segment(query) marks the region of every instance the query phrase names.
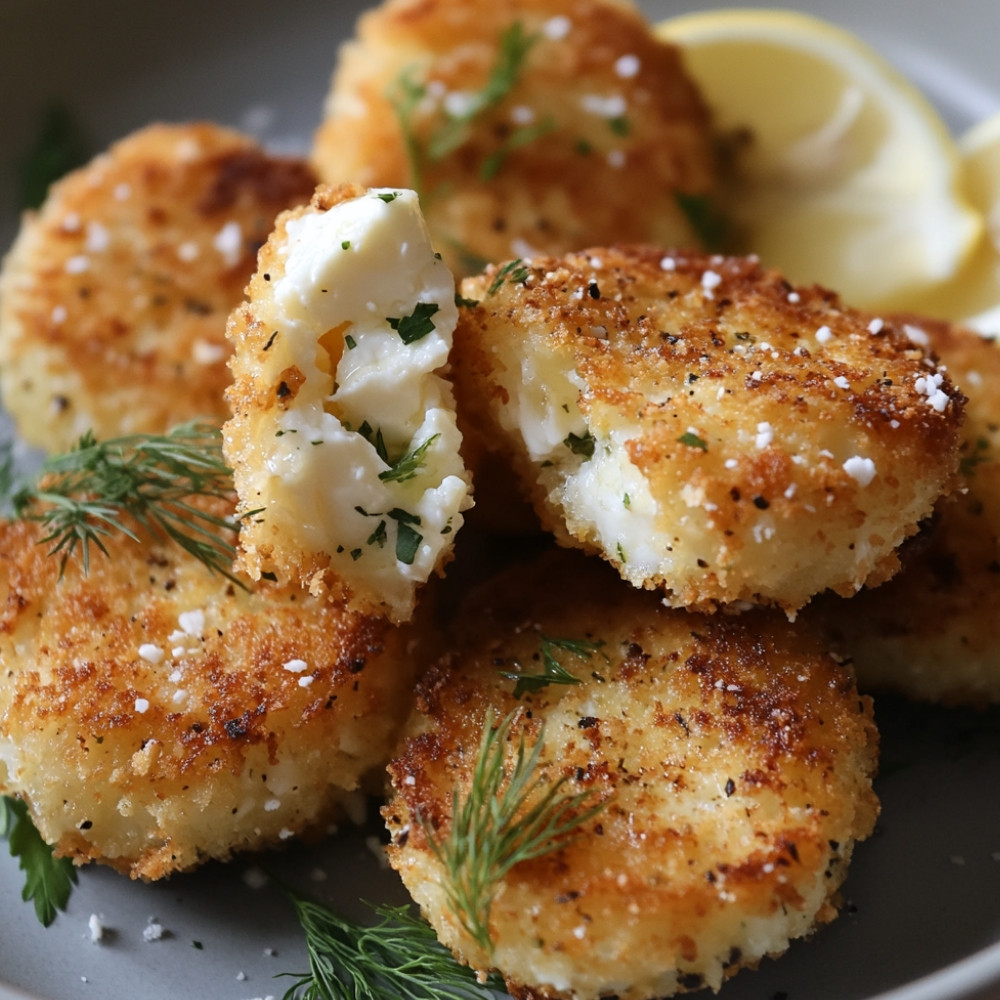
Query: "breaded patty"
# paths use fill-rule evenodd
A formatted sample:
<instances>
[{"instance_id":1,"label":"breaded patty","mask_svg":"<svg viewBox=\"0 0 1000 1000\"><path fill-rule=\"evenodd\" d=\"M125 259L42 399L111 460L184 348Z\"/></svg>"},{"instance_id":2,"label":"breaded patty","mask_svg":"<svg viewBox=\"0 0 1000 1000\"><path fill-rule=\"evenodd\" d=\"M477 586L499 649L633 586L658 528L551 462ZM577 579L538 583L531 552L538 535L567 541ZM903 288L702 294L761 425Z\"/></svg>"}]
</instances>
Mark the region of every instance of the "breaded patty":
<instances>
[{"instance_id":1,"label":"breaded patty","mask_svg":"<svg viewBox=\"0 0 1000 1000\"><path fill-rule=\"evenodd\" d=\"M355 39L342 46L321 126L315 137L312 160L323 180L377 186L403 185L417 188L437 247L458 274L479 269L483 263L533 253L559 253L610 241L649 241L661 244L697 245L688 213L704 213L716 179L707 108L685 71L678 50L656 36L633 4L619 0L505 0L475 4L462 0L390 0L361 17Z\"/></svg>"},{"instance_id":2,"label":"breaded patty","mask_svg":"<svg viewBox=\"0 0 1000 1000\"><path fill-rule=\"evenodd\" d=\"M443 941L475 969L499 969L515 997L641 1000L709 986L716 989L725 978L832 919L855 841L871 833L879 805L870 785L878 751L869 700L858 697L852 674L776 611L760 610L740 616L702 616L664 607L654 594L631 588L598 560L561 550L537 563L514 567L489 587L471 595L445 639L450 651L418 682L418 706L390 768L394 795L383 811L392 834L389 859ZM453 793L467 800L485 719L500 719L516 709L504 756L509 775L519 739L544 741L537 772L544 786L565 778L560 794L591 793L578 809L603 801L605 807L557 851L514 866L496 885L488 920L490 951L473 942L447 901L451 875L428 844L444 842L454 821ZM505 672L539 675L549 654L580 683L550 685L516 700Z\"/></svg>"},{"instance_id":3,"label":"breaded patty","mask_svg":"<svg viewBox=\"0 0 1000 1000\"><path fill-rule=\"evenodd\" d=\"M512 468L545 525L563 543L599 553L636 586L660 588L671 605L708 607L735 601L768 602L793 613L826 587L847 595L887 577L897 568L896 548L927 514L955 476L964 399L924 350L909 339L901 325L853 311L823 288L795 288L752 258L665 254L652 248L618 247L492 266L459 286L464 305L455 336L454 365L457 397L470 437L469 453Z\"/></svg>"},{"instance_id":4,"label":"breaded patty","mask_svg":"<svg viewBox=\"0 0 1000 1000\"><path fill-rule=\"evenodd\" d=\"M0 390L24 440L52 452L66 451L83 432L92 429L100 439L138 432L159 433L196 416L221 423L229 413L222 395L229 380L224 330L228 312L240 301L257 253L280 210L308 201L317 183L309 167L299 159L270 156L245 135L210 124L157 125L139 130L53 186L39 212L25 214L20 232L5 261L0 282Z\"/></svg>"},{"instance_id":5,"label":"breaded patty","mask_svg":"<svg viewBox=\"0 0 1000 1000\"><path fill-rule=\"evenodd\" d=\"M98 861L139 878L156 879L238 851L277 845L356 806L359 782L382 763L412 702L413 657L404 654L404 638L383 620L360 615L295 589L264 582L248 593L207 569L187 554L140 533L139 544L118 535L105 540L109 555L92 554L89 578L73 560L60 581L60 558L51 555L37 524L4 521L0 535L0 793L23 797L42 836L75 862Z\"/></svg>"},{"instance_id":6,"label":"breaded patty","mask_svg":"<svg viewBox=\"0 0 1000 1000\"><path fill-rule=\"evenodd\" d=\"M440 373L448 361L456 315L453 275L433 251L414 191L344 187L319 190L308 206L283 214L260 254L258 268L247 289L248 301L234 311L228 323L234 384L227 393L235 415L224 427L225 448L244 515L240 532L241 564L254 580L268 573L304 584L315 594L346 595L355 607L405 621L412 615L418 589L451 558L454 539L471 500L469 479L462 461L452 388Z\"/></svg>"},{"instance_id":7,"label":"breaded patty","mask_svg":"<svg viewBox=\"0 0 1000 1000\"><path fill-rule=\"evenodd\" d=\"M860 686L873 690L893 690L916 699L954 704L1000 702L1000 348L972 331L942 322L909 318L908 325L915 338L926 337L952 379L968 397L961 453L961 487L938 506L926 527L901 551L902 571L883 587L863 591L849 602L830 598L807 610L813 622L824 627L843 654L854 658Z\"/></svg>"}]
</instances>

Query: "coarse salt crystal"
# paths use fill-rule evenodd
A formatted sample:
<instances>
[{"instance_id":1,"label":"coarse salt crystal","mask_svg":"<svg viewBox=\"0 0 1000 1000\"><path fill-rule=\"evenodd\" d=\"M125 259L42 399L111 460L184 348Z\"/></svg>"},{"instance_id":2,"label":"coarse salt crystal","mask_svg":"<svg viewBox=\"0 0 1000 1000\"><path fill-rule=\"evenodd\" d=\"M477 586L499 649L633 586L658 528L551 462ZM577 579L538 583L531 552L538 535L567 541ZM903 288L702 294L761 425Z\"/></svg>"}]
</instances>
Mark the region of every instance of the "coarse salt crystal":
<instances>
[{"instance_id":1,"label":"coarse salt crystal","mask_svg":"<svg viewBox=\"0 0 1000 1000\"><path fill-rule=\"evenodd\" d=\"M148 943L162 939L165 933L163 925L151 918L142 932L143 940Z\"/></svg>"},{"instance_id":2,"label":"coarse salt crystal","mask_svg":"<svg viewBox=\"0 0 1000 1000\"><path fill-rule=\"evenodd\" d=\"M550 40L561 40L567 37L571 29L571 22L569 18L565 16L554 16L547 20L542 27L542 31L546 38Z\"/></svg>"},{"instance_id":3,"label":"coarse salt crystal","mask_svg":"<svg viewBox=\"0 0 1000 1000\"><path fill-rule=\"evenodd\" d=\"M869 485L876 475L876 466L872 459L859 456L853 456L845 461L842 467L846 473L863 487Z\"/></svg>"},{"instance_id":4,"label":"coarse salt crystal","mask_svg":"<svg viewBox=\"0 0 1000 1000\"><path fill-rule=\"evenodd\" d=\"M178 617L178 621L182 630L186 635L194 637L200 636L204 628L205 620L204 612L199 609L190 611L182 612Z\"/></svg>"},{"instance_id":5,"label":"coarse salt crystal","mask_svg":"<svg viewBox=\"0 0 1000 1000\"><path fill-rule=\"evenodd\" d=\"M621 117L627 111L627 102L622 95L616 94L604 96L595 94L587 94L580 98L580 106L587 112L609 119Z\"/></svg>"},{"instance_id":6,"label":"coarse salt crystal","mask_svg":"<svg viewBox=\"0 0 1000 1000\"><path fill-rule=\"evenodd\" d=\"M820 344L827 344L833 335L831 330L828 326L823 325L815 332L815 338Z\"/></svg>"},{"instance_id":7,"label":"coarse salt crystal","mask_svg":"<svg viewBox=\"0 0 1000 1000\"><path fill-rule=\"evenodd\" d=\"M90 252L95 252L99 253L107 250L110 244L110 234L106 227L97 222L92 221L88 223L86 230L85 247Z\"/></svg>"},{"instance_id":8,"label":"coarse salt crystal","mask_svg":"<svg viewBox=\"0 0 1000 1000\"><path fill-rule=\"evenodd\" d=\"M195 340L192 350L192 354L195 361L200 364L205 365L215 364L225 359L227 355L226 349L220 344L216 344L202 339Z\"/></svg>"},{"instance_id":9,"label":"coarse salt crystal","mask_svg":"<svg viewBox=\"0 0 1000 1000\"><path fill-rule=\"evenodd\" d=\"M315 680L314 676L310 675L306 675L298 678L298 685L304 688L310 686Z\"/></svg>"},{"instance_id":10,"label":"coarse salt crystal","mask_svg":"<svg viewBox=\"0 0 1000 1000\"><path fill-rule=\"evenodd\" d=\"M292 659L283 663L283 668L289 672L300 673L308 669L308 664L303 659Z\"/></svg>"},{"instance_id":11,"label":"coarse salt crystal","mask_svg":"<svg viewBox=\"0 0 1000 1000\"><path fill-rule=\"evenodd\" d=\"M884 321L880 318L872 319L867 328L870 333L874 335L880 333L884 327Z\"/></svg>"},{"instance_id":12,"label":"coarse salt crystal","mask_svg":"<svg viewBox=\"0 0 1000 1000\"><path fill-rule=\"evenodd\" d=\"M911 324L904 324L903 330L907 337L911 342L924 347L929 346L929 335L921 328Z\"/></svg>"},{"instance_id":13,"label":"coarse salt crystal","mask_svg":"<svg viewBox=\"0 0 1000 1000\"><path fill-rule=\"evenodd\" d=\"M721 275L714 271L710 270L706 270L702 275L701 282L703 288L707 290L713 290L721 284L722 279Z\"/></svg>"},{"instance_id":14,"label":"coarse salt crystal","mask_svg":"<svg viewBox=\"0 0 1000 1000\"><path fill-rule=\"evenodd\" d=\"M792 291L787 294L787 300L789 303L796 304L801 301L801 297L799 293L795 291Z\"/></svg>"},{"instance_id":15,"label":"coarse salt crystal","mask_svg":"<svg viewBox=\"0 0 1000 1000\"><path fill-rule=\"evenodd\" d=\"M147 699L139 697L135 699L134 706L135 711L140 714L144 714L149 709L150 703Z\"/></svg>"},{"instance_id":16,"label":"coarse salt crystal","mask_svg":"<svg viewBox=\"0 0 1000 1000\"><path fill-rule=\"evenodd\" d=\"M614 64L615 73L621 78L626 79L634 78L639 72L641 67L641 63L637 55L631 54L627 54L619 57Z\"/></svg>"},{"instance_id":17,"label":"coarse salt crystal","mask_svg":"<svg viewBox=\"0 0 1000 1000\"><path fill-rule=\"evenodd\" d=\"M91 942L98 943L102 940L104 933L104 926L99 915L93 912L88 919L88 926Z\"/></svg>"},{"instance_id":18,"label":"coarse salt crystal","mask_svg":"<svg viewBox=\"0 0 1000 1000\"><path fill-rule=\"evenodd\" d=\"M757 449L763 449L769 446L773 441L773 426L768 422L759 422L757 426L755 441Z\"/></svg>"},{"instance_id":19,"label":"coarse salt crystal","mask_svg":"<svg viewBox=\"0 0 1000 1000\"><path fill-rule=\"evenodd\" d=\"M840 375L835 377L833 380L835 385L842 389L849 390L850 388L850 381L844 376Z\"/></svg>"},{"instance_id":20,"label":"coarse salt crystal","mask_svg":"<svg viewBox=\"0 0 1000 1000\"><path fill-rule=\"evenodd\" d=\"M227 266L234 266L239 260L242 249L242 232L239 223L235 221L228 221L213 238L213 246L222 256Z\"/></svg>"},{"instance_id":21,"label":"coarse salt crystal","mask_svg":"<svg viewBox=\"0 0 1000 1000\"><path fill-rule=\"evenodd\" d=\"M89 269L90 263L89 258L84 255L77 255L68 259L64 265L64 269L67 274L80 274L85 272Z\"/></svg>"},{"instance_id":22,"label":"coarse salt crystal","mask_svg":"<svg viewBox=\"0 0 1000 1000\"><path fill-rule=\"evenodd\" d=\"M263 807L265 812L272 812L277 810L281 804L280 799L272 798L265 802Z\"/></svg>"},{"instance_id":23,"label":"coarse salt crystal","mask_svg":"<svg viewBox=\"0 0 1000 1000\"><path fill-rule=\"evenodd\" d=\"M663 271L672 271L676 270L676 263L675 259L669 256L661 258L660 267Z\"/></svg>"},{"instance_id":24,"label":"coarse salt crystal","mask_svg":"<svg viewBox=\"0 0 1000 1000\"><path fill-rule=\"evenodd\" d=\"M139 657L155 665L161 662L165 655L164 650L160 647L151 643L145 643L139 646L138 653Z\"/></svg>"}]
</instances>

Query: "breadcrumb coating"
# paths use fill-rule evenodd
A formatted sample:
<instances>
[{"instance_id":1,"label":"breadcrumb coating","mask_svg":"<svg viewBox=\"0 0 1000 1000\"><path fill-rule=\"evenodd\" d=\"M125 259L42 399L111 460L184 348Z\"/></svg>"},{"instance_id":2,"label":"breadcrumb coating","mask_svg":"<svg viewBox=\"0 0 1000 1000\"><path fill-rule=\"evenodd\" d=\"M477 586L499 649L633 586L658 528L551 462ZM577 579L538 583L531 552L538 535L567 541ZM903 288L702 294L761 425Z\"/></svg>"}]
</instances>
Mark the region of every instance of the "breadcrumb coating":
<instances>
[{"instance_id":1,"label":"breadcrumb coating","mask_svg":"<svg viewBox=\"0 0 1000 1000\"><path fill-rule=\"evenodd\" d=\"M852 656L862 689L896 692L921 701L979 705L1000 702L1000 461L1000 348L971 330L941 321L908 316L899 318L916 340L926 339L952 380L968 398L962 437L959 488L939 504L918 535L902 548L902 571L883 587L863 590L849 602L830 598L807 610L812 623L825 629L842 654Z\"/></svg>"},{"instance_id":2,"label":"breadcrumb coating","mask_svg":"<svg viewBox=\"0 0 1000 1000\"><path fill-rule=\"evenodd\" d=\"M543 523L562 543L602 555L636 586L659 588L669 604L707 610L725 602L776 604L791 615L827 587L845 595L891 576L898 566L896 550L954 482L964 401L932 356L906 335L905 325L852 310L822 287L795 288L753 259L664 252L646 247L615 247L495 265L459 286L463 303L455 336L454 379L471 461L490 461L512 470Z\"/></svg>"},{"instance_id":3,"label":"breadcrumb coating","mask_svg":"<svg viewBox=\"0 0 1000 1000\"><path fill-rule=\"evenodd\" d=\"M708 110L684 68L679 50L656 36L635 5L619 0L509 0L471 4L464 0L389 0L361 16L356 37L341 48L322 122L315 136L312 161L325 182L417 187L436 246L457 274L477 270L486 262L534 253L559 253L597 243L626 240L696 246L699 237L690 215L704 214L715 185L715 165Z\"/></svg>"},{"instance_id":4,"label":"breadcrumb coating","mask_svg":"<svg viewBox=\"0 0 1000 1000\"><path fill-rule=\"evenodd\" d=\"M200 417L221 424L229 413L222 395L229 380L224 330L228 313L240 300L259 248L280 211L308 200L317 182L310 168L298 158L271 156L245 135L208 123L150 125L124 138L88 164L53 185L40 211L27 213L0 275L0 389L20 435L30 444L55 453L68 450L82 433L91 429L100 439L141 432L160 433L181 422Z\"/></svg>"},{"instance_id":5,"label":"breadcrumb coating","mask_svg":"<svg viewBox=\"0 0 1000 1000\"><path fill-rule=\"evenodd\" d=\"M42 837L75 863L101 862L135 878L156 879L243 851L275 846L358 808L362 780L384 762L412 699L413 659L404 652L405 638L382 621L290 588L266 582L244 591L184 553L137 529L137 543L117 534L104 540L109 555L92 554L89 577L73 559L60 580L60 557L49 555L40 525L22 521L0 523L0 791L23 798Z\"/></svg>"},{"instance_id":6,"label":"breadcrumb coating","mask_svg":"<svg viewBox=\"0 0 1000 1000\"><path fill-rule=\"evenodd\" d=\"M869 700L858 696L851 672L825 653L815 639L774 611L707 617L664 607L654 594L631 588L598 560L560 550L538 562L516 566L468 597L444 638L449 650L417 685L417 706L390 767L394 795L383 811L393 838L388 857L444 943L476 970L499 969L514 997L641 1000L718 985L741 967L751 967L832 918L855 841L870 835L879 808L871 784L878 745ZM504 756L510 769L519 739L545 741L537 771L546 785L565 778L565 794L587 791L605 807L556 852L514 866L494 889L489 919L490 953L463 931L446 898L449 874L428 844L445 838L453 822L453 795L468 796L486 713L498 718L517 711ZM591 642L592 652L549 649L579 683L550 685L516 700L504 672L541 674L543 643Z\"/></svg>"}]
</instances>

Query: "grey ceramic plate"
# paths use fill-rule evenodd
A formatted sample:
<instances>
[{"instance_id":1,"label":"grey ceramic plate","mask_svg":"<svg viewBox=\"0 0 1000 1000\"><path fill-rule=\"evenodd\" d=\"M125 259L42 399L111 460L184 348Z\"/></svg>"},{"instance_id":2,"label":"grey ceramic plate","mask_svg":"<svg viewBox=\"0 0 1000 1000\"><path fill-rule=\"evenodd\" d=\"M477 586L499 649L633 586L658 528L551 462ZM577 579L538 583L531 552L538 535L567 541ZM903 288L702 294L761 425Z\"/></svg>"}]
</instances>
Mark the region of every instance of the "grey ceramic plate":
<instances>
[{"instance_id":1,"label":"grey ceramic plate","mask_svg":"<svg viewBox=\"0 0 1000 1000\"><path fill-rule=\"evenodd\" d=\"M1000 997L1000 714L933 711L881 699L876 708L883 735L883 767L877 786L884 805L879 832L856 851L841 918L812 940L795 944L787 955L725 985L720 1000L982 1000ZM38 126L42 109L54 99L68 101L96 149L153 119L207 118L257 131L270 144L303 150L317 121L338 41L350 31L361 4L351 0L244 0L239 6L216 0L0 0L0 245L6 248L16 228L15 166ZM83 870L67 911L46 931L19 897L21 878L15 863L0 849L0 999L174 1000L189 997L235 1000L281 995L289 984L274 975L305 968L305 951L289 906L272 882L261 886L261 864L348 915L363 916L360 898L401 903L404 890L376 858L378 827L374 806L369 825L312 848L217 866L158 885L134 884L105 870ZM957 132L1000 109L1000 63L995 52L1000 13L993 0L910 0L904 5L855 0L813 0L792 5L840 22L870 40L924 89ZM650 0L645 7L656 18L693 9L699 4ZM87 925L94 913L106 929L102 943L92 943ZM152 920L165 931L159 940L146 941L143 933Z\"/></svg>"}]
</instances>

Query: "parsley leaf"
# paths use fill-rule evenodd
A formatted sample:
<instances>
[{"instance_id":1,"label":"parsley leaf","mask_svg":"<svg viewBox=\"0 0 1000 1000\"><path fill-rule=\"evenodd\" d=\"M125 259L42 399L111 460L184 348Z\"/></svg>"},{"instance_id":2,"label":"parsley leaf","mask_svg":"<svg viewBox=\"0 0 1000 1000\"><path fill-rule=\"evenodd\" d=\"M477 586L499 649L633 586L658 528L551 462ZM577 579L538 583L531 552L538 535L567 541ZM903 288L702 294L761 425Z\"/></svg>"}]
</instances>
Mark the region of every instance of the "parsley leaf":
<instances>
[{"instance_id":1,"label":"parsley leaf","mask_svg":"<svg viewBox=\"0 0 1000 1000\"><path fill-rule=\"evenodd\" d=\"M700 449L707 452L708 448L707 443L694 432L688 431L678 437L676 441L688 447Z\"/></svg>"},{"instance_id":2,"label":"parsley leaf","mask_svg":"<svg viewBox=\"0 0 1000 1000\"><path fill-rule=\"evenodd\" d=\"M596 441L588 429L582 436L571 432L564 441L563 444L570 449L571 452L584 458L589 459L593 456Z\"/></svg>"},{"instance_id":3,"label":"parsley leaf","mask_svg":"<svg viewBox=\"0 0 1000 1000\"><path fill-rule=\"evenodd\" d=\"M423 538L422 534L416 531L413 525L421 525L420 517L398 508L394 508L388 512L388 516L397 522L397 536L395 550L396 558L405 565L412 565Z\"/></svg>"},{"instance_id":4,"label":"parsley leaf","mask_svg":"<svg viewBox=\"0 0 1000 1000\"><path fill-rule=\"evenodd\" d=\"M398 333L404 344L411 344L430 334L435 328L431 317L439 311L439 305L435 303L418 302L410 315L397 318L386 318L390 327Z\"/></svg>"},{"instance_id":5,"label":"parsley leaf","mask_svg":"<svg viewBox=\"0 0 1000 1000\"><path fill-rule=\"evenodd\" d=\"M0 801L0 835L8 836L10 855L19 859L20 867L26 875L22 896L23 901L33 901L37 918L46 928L53 922L59 910L64 910L77 878L76 870L68 858L54 858L52 849L41 837L31 820L25 802L4 796Z\"/></svg>"}]
</instances>

